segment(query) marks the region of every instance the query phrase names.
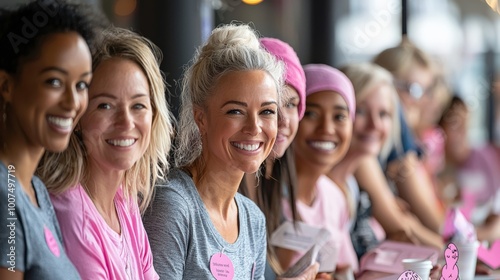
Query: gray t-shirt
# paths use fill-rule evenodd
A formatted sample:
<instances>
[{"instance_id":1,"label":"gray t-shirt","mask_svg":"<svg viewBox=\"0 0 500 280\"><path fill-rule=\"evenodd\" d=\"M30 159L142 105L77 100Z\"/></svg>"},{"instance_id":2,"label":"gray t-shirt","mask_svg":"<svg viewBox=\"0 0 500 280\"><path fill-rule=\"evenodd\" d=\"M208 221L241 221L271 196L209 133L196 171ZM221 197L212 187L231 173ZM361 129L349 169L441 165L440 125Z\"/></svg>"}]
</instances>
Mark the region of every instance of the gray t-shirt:
<instances>
[{"instance_id":1,"label":"gray t-shirt","mask_svg":"<svg viewBox=\"0 0 500 280\"><path fill-rule=\"evenodd\" d=\"M264 273L266 257L266 233L264 216L258 207L250 200L237 193L235 199L238 208L239 230L239 235L235 243L231 244L225 241L215 228L192 180L186 173L180 170L171 170L168 183L164 185L157 185L154 198L144 215L143 220L151 245L155 268L161 279L216 279L211 275L210 262L212 255L223 252L230 260L234 268L234 279L253 279L264 279Z\"/></svg>"},{"instance_id":2,"label":"gray t-shirt","mask_svg":"<svg viewBox=\"0 0 500 280\"><path fill-rule=\"evenodd\" d=\"M67 256L62 245L62 238L58 222L45 185L35 175L32 180L39 207L34 206L23 190L17 179L17 173L21 167L12 168L11 177L6 166L0 161L0 228L0 267L24 272L24 279L49 279L53 280L62 279L67 280L80 279L77 271ZM9 182L15 184L9 186Z\"/></svg>"}]
</instances>

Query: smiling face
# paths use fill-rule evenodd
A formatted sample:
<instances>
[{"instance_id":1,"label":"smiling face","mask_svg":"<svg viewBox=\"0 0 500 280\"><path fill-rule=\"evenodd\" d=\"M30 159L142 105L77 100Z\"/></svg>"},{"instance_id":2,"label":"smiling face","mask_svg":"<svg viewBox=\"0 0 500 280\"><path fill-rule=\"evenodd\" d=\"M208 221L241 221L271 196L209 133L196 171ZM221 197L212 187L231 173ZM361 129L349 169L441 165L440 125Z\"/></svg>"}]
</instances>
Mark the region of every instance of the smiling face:
<instances>
[{"instance_id":1,"label":"smiling face","mask_svg":"<svg viewBox=\"0 0 500 280\"><path fill-rule=\"evenodd\" d=\"M150 98L150 92L147 78L141 68L135 63L129 60L120 58L112 58L102 62L95 70L93 79L89 89L89 106L80 122L81 129L84 143L89 155L89 163L106 171L111 170L124 171L132 167L143 155L149 145L153 113Z\"/></svg>"},{"instance_id":2,"label":"smiling face","mask_svg":"<svg viewBox=\"0 0 500 280\"><path fill-rule=\"evenodd\" d=\"M359 99L356 106L356 114L353 131L353 137L351 145L351 150L364 155L378 155L389 135L392 125L393 112L392 95L392 88L386 84L382 84L370 90L363 95Z\"/></svg>"},{"instance_id":3,"label":"smiling face","mask_svg":"<svg viewBox=\"0 0 500 280\"><path fill-rule=\"evenodd\" d=\"M254 173L270 153L276 139L278 122L277 116L278 104L278 96L276 85L270 75L260 69L251 71L241 71L229 72L220 78L211 95L206 102L205 108L195 107L194 112L196 121L202 136L202 152L207 168L225 170L230 172L239 170L248 173Z\"/></svg>"},{"instance_id":4,"label":"smiling face","mask_svg":"<svg viewBox=\"0 0 500 280\"><path fill-rule=\"evenodd\" d=\"M298 105L300 100L299 95L295 89L286 85L284 93L284 103L280 111L281 115L278 122L278 133L275 145L274 144L272 156L276 158L282 157L286 150L292 142L297 132L299 120L298 109Z\"/></svg>"},{"instance_id":5,"label":"smiling face","mask_svg":"<svg viewBox=\"0 0 500 280\"><path fill-rule=\"evenodd\" d=\"M305 170L314 169L314 173L320 171L324 173L331 169L337 162L343 158L349 147L352 134L352 121L349 116L348 107L341 95L332 91L324 91L310 94L306 100L306 108L304 117L299 124L298 131L294 141L294 146L296 158L296 164L298 169Z\"/></svg>"},{"instance_id":6,"label":"smiling face","mask_svg":"<svg viewBox=\"0 0 500 280\"><path fill-rule=\"evenodd\" d=\"M2 72L2 81L10 80L10 87L1 93L3 98L8 104L7 117L9 137L16 138L10 143L23 144L31 147L44 148L53 152L61 152L67 147L72 130L87 107L87 88L91 78L91 56L87 44L76 32L66 32L47 35L42 42L37 55L23 63L15 77Z\"/></svg>"}]
</instances>

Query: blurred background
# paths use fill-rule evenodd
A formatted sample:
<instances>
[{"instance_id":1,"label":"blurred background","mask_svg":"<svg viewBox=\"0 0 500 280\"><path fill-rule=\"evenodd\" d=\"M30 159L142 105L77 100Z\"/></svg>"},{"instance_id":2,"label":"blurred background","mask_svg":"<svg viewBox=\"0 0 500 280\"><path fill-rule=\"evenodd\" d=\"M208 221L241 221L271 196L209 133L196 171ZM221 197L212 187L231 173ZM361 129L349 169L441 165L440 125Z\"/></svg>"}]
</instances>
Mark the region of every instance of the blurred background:
<instances>
[{"instance_id":1,"label":"blurred background","mask_svg":"<svg viewBox=\"0 0 500 280\"><path fill-rule=\"evenodd\" d=\"M500 86L495 86L500 68L500 8L497 0L262 0L85 0L102 11L111 22L118 26L130 28L155 42L162 49L164 56L162 69L170 86L170 102L173 112L177 115L179 90L177 84L182 75L183 67L189 62L196 48L207 38L214 27L220 24L235 21L251 23L262 36L275 37L287 42L296 50L303 64L312 63L325 63L337 67L349 62L370 60L382 50L397 45L405 34L418 46L433 56L442 68L451 92L464 98L471 109L470 139L474 145L490 140L500 142ZM28 1L24 0L0 0L0 7L11 7Z\"/></svg>"}]
</instances>

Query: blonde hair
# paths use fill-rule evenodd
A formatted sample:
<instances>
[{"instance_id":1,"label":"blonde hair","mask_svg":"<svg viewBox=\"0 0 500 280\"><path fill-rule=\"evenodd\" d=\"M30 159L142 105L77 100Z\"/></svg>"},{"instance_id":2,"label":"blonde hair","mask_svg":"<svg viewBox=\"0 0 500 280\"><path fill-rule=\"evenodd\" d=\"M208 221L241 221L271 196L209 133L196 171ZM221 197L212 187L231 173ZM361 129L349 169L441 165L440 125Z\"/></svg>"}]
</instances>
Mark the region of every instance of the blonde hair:
<instances>
[{"instance_id":1,"label":"blonde hair","mask_svg":"<svg viewBox=\"0 0 500 280\"><path fill-rule=\"evenodd\" d=\"M207 100L221 77L230 72L238 71L261 70L269 74L275 82L278 93L278 100L280 100L284 84L284 64L261 47L257 34L247 25L227 24L214 29L207 42L197 50L190 66L186 69L182 83L181 104L179 123L180 130L176 139L175 163L177 167L184 167L192 165L201 155L202 148L201 135L194 119L193 111L194 105L204 108Z\"/></svg>"},{"instance_id":2,"label":"blonde hair","mask_svg":"<svg viewBox=\"0 0 500 280\"><path fill-rule=\"evenodd\" d=\"M140 196L139 206L142 212L146 209L151 199L156 180L164 179L169 167L168 156L171 146L171 140L173 133L173 120L165 97L166 89L164 79L159 67L162 55L158 47L146 38L126 29L112 27L103 31L102 39L93 56L93 67L94 71L103 61L116 57L125 59L135 62L143 71L148 80L153 114L150 142L144 154L125 174L122 184L125 196L135 203ZM78 132L73 132L67 150L61 153L46 153L39 166L37 173L44 182L50 192L56 194L61 193L83 181L87 182L92 179L89 173L86 148Z\"/></svg>"},{"instance_id":3,"label":"blonde hair","mask_svg":"<svg viewBox=\"0 0 500 280\"><path fill-rule=\"evenodd\" d=\"M401 130L400 126L399 115L398 96L393 84L393 77L387 70L373 63L357 63L355 64L349 64L341 69L351 81L353 85L356 97L356 101L359 102L364 99L369 92L380 85L388 85L391 90L391 101L393 109L392 112L392 126L390 135L385 142L379 154L379 158L386 160L391 150L394 147L401 149L401 143L400 134Z\"/></svg>"},{"instance_id":4,"label":"blonde hair","mask_svg":"<svg viewBox=\"0 0 500 280\"><path fill-rule=\"evenodd\" d=\"M405 39L398 46L384 50L374 58L373 62L378 65L384 68L394 75L394 77L399 78L405 76L414 64L420 65L424 68L434 70L434 64L431 58L424 52L420 49L416 47L413 43L406 39Z\"/></svg>"}]
</instances>

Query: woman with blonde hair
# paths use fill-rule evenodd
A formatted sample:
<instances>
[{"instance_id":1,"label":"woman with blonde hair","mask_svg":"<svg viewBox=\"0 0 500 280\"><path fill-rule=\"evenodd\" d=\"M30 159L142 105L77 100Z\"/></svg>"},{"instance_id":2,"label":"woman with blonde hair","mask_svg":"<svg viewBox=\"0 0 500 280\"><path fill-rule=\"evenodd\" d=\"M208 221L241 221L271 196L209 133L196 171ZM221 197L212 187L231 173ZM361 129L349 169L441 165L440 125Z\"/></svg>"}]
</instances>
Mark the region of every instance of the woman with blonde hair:
<instances>
[{"instance_id":1,"label":"woman with blonde hair","mask_svg":"<svg viewBox=\"0 0 500 280\"><path fill-rule=\"evenodd\" d=\"M430 176L426 171L421 158L424 152L414 137L420 119L423 113L422 106L433 94L437 76L436 68L430 56L417 47L406 38L398 46L384 50L374 58L373 62L383 67L393 75L395 87L397 91L401 106L400 116L400 129L401 151L393 150L388 157L382 164L388 176L395 184L400 197L410 205L411 212L415 214L425 227L434 232L439 234L444 218L444 212L438 201ZM370 166L365 166L364 170L368 170ZM440 237L436 233L435 241ZM362 175L369 179L369 174Z\"/></svg>"},{"instance_id":2,"label":"woman with blonde hair","mask_svg":"<svg viewBox=\"0 0 500 280\"><path fill-rule=\"evenodd\" d=\"M144 223L152 245L154 260L159 275L164 279L264 279L266 255L266 221L260 209L250 200L237 192L244 174L254 174L271 152L277 136L278 122L278 112L283 84L283 65L261 47L255 32L247 25L224 25L214 30L206 43L196 53L192 63L185 72L181 97L180 130L177 137L176 164L178 168L170 173L167 184L157 185L155 197L144 217Z\"/></svg>"},{"instance_id":3,"label":"woman with blonde hair","mask_svg":"<svg viewBox=\"0 0 500 280\"><path fill-rule=\"evenodd\" d=\"M371 63L348 64L341 69L352 82L356 98L356 115L353 125L353 134L350 147L343 159L328 173L328 177L334 181L345 196L347 209L342 212L344 216L342 220L346 221L342 230L349 232L352 228L351 238L358 257L362 255L373 246L377 245L379 240L384 237L384 232L376 222L371 220L366 193L377 202L380 194L369 191L365 192L360 190L353 175L364 158L370 157L385 159L394 145L399 146L397 141L399 120L397 116L398 105L397 94L394 88L392 75L381 67ZM392 196L388 189L384 196Z\"/></svg>"},{"instance_id":4,"label":"woman with blonde hair","mask_svg":"<svg viewBox=\"0 0 500 280\"><path fill-rule=\"evenodd\" d=\"M133 32L119 28L109 28L102 33L102 41L93 57L94 76L89 88L89 106L71 137L70 148L61 154L48 153L37 171L47 184L61 227L65 245L71 258L83 279L159 279L154 269L148 239L141 220L141 211L146 208L151 198L154 184L159 179L163 179L168 166L167 156L171 147L172 124L165 97L165 84L159 68L160 51L153 43Z\"/></svg>"},{"instance_id":5,"label":"woman with blonde hair","mask_svg":"<svg viewBox=\"0 0 500 280\"><path fill-rule=\"evenodd\" d=\"M350 147L345 157L327 174L343 191L351 205L355 206L350 209L350 214L351 237L354 247L359 258L385 238L394 240L414 242L439 248L443 245L441 241L432 239L432 232L419 223L417 219L399 208L397 200L391 192L378 162L386 160L392 148L401 149L398 110L399 102L392 75L385 69L373 63L359 63L346 65L342 70L352 82L356 95L356 116L353 127L353 135ZM370 182L361 181L354 177L355 173L368 161L377 163L369 170L365 170Z\"/></svg>"}]
</instances>

